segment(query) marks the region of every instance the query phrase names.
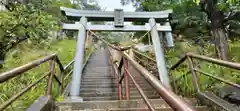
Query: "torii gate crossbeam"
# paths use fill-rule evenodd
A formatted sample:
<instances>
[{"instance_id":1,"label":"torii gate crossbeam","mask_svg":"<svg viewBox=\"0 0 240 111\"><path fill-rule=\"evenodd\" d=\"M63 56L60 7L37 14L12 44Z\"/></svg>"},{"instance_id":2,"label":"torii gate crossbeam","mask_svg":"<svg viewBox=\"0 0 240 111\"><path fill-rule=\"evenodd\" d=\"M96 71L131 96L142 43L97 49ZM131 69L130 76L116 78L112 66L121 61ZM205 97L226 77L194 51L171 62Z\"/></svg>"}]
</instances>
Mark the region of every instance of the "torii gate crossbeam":
<instances>
[{"instance_id":1,"label":"torii gate crossbeam","mask_svg":"<svg viewBox=\"0 0 240 111\"><path fill-rule=\"evenodd\" d=\"M115 16L115 12L113 11L95 11L83 10L79 10L62 7L59 9L61 9L64 15L68 17L68 19L73 20L79 21L79 18L84 17L88 18L88 21L114 21ZM144 22L148 22L150 18L154 18L156 21L157 22L167 22L170 14L172 13L172 10L168 10L164 11L148 12L124 12L124 21L131 22L139 21Z\"/></svg>"},{"instance_id":2,"label":"torii gate crossbeam","mask_svg":"<svg viewBox=\"0 0 240 111\"><path fill-rule=\"evenodd\" d=\"M115 31L130 32L143 31L147 31L151 30L152 27L148 24L144 25L126 25L122 27L116 27L113 25L86 25L86 29L88 30L99 31ZM62 29L67 30L80 30L78 29L82 26L78 23L74 23L76 24L64 24L62 25ZM157 24L157 30L161 32L171 32L172 30L170 25L167 25L163 26L159 24Z\"/></svg>"}]
</instances>

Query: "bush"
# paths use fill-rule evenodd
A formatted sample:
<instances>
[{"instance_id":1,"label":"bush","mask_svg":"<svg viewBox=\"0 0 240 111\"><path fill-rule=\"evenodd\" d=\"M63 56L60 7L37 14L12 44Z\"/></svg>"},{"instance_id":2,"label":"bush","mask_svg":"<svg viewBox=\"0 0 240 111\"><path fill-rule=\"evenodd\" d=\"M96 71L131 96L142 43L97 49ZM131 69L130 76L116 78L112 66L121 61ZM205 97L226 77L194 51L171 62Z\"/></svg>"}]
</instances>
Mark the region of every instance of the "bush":
<instances>
[{"instance_id":1,"label":"bush","mask_svg":"<svg viewBox=\"0 0 240 111\"><path fill-rule=\"evenodd\" d=\"M34 60L36 60L47 55L49 55L56 52L62 64L65 65L70 62L74 58L75 52L75 48L76 44L75 40L64 40L50 45L49 47L43 46L42 47L34 46L30 45L25 42L21 43L16 49L9 52L3 67L0 71L1 72L3 72L22 65ZM28 71L20 76L14 78L5 82L0 84L0 104L7 100L15 94L19 92L24 88L30 84L35 81L46 72L50 71L49 70L49 64L48 62L41 65L40 66ZM46 88L46 79L45 79L21 97L11 105L12 106L7 109L10 110L14 110L19 111L24 110L32 104L39 96L44 95ZM53 87L54 88L53 93L56 94L57 84L55 83L54 82ZM56 71L59 72L59 68L56 68Z\"/></svg>"}]
</instances>

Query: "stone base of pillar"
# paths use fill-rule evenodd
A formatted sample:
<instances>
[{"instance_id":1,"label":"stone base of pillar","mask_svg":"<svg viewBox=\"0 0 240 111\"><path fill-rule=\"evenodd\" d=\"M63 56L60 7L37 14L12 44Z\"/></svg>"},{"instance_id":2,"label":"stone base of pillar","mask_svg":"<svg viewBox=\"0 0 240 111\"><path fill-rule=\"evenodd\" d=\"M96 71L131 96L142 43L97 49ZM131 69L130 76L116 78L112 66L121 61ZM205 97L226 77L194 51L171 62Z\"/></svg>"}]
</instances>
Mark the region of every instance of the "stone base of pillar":
<instances>
[{"instance_id":1,"label":"stone base of pillar","mask_svg":"<svg viewBox=\"0 0 240 111\"><path fill-rule=\"evenodd\" d=\"M72 96L70 97L66 97L64 100L64 102L72 102L70 103L75 102L83 102L83 98L81 97L76 96Z\"/></svg>"}]
</instances>

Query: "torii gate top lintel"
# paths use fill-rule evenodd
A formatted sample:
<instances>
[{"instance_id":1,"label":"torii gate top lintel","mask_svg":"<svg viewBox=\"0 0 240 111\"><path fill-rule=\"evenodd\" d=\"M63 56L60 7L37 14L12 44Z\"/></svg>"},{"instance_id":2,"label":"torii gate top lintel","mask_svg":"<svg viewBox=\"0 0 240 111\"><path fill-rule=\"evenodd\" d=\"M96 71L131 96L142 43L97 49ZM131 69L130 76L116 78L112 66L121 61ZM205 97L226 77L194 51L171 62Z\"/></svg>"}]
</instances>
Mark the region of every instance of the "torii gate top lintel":
<instances>
[{"instance_id":1,"label":"torii gate top lintel","mask_svg":"<svg viewBox=\"0 0 240 111\"><path fill-rule=\"evenodd\" d=\"M100 11L84 10L80 10L63 7L60 7L60 8L64 15L68 17L68 19L73 20L79 21L81 17L85 17L88 18L88 21L114 21L115 13L114 11ZM133 22L137 20L138 21L148 22L150 18L154 18L156 21L157 22L164 22L168 21L169 16L172 12L172 10L166 10L164 11L146 12L124 12L124 21ZM118 9L116 10L120 10L122 9Z\"/></svg>"}]
</instances>

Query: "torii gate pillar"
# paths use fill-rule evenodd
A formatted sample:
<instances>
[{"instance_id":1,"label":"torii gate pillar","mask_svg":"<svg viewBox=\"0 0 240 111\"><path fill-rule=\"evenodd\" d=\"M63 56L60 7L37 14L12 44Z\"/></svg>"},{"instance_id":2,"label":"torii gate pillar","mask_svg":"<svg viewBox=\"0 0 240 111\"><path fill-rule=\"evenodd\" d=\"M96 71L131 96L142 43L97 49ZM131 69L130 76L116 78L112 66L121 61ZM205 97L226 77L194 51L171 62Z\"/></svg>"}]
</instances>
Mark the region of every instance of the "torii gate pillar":
<instances>
[{"instance_id":1,"label":"torii gate pillar","mask_svg":"<svg viewBox=\"0 0 240 111\"><path fill-rule=\"evenodd\" d=\"M71 87L70 95L73 99L73 101L76 96L76 101L80 101L78 100L82 98L79 98L80 92L80 86L81 82L82 70L84 59L84 46L86 34L86 32L87 18L85 17L81 17L80 22L80 24L78 24L82 27L79 27L78 35L77 39L77 43L75 59L74 66L73 74L72 78Z\"/></svg>"},{"instance_id":2,"label":"torii gate pillar","mask_svg":"<svg viewBox=\"0 0 240 111\"><path fill-rule=\"evenodd\" d=\"M157 29L156 22L154 18L150 18L152 19L149 19L149 23L151 27L153 27L151 31L151 35L154 48L155 52L154 50L155 53L157 64L159 76L161 81L167 88L171 89L171 86L169 82L169 78L167 70L165 65L165 61L162 47L160 41L159 35Z\"/></svg>"}]
</instances>

